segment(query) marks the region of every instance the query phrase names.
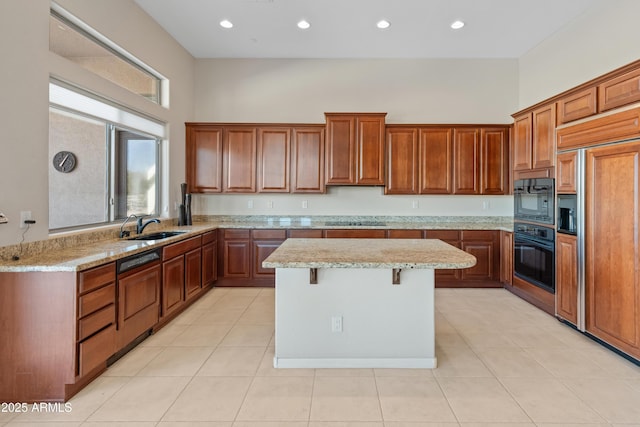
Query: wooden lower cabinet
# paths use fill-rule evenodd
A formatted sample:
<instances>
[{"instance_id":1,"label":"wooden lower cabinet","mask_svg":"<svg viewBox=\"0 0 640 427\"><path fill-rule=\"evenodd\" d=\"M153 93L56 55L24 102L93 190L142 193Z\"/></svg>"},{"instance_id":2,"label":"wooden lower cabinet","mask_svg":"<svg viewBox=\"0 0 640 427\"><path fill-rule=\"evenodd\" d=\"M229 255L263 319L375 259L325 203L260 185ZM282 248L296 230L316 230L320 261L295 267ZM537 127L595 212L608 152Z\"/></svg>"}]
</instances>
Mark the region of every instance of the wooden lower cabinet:
<instances>
[{"instance_id":1,"label":"wooden lower cabinet","mask_svg":"<svg viewBox=\"0 0 640 427\"><path fill-rule=\"evenodd\" d=\"M513 232L501 231L500 236L501 241L500 248L500 280L504 285L511 286L513 285L513 261L514 253Z\"/></svg>"},{"instance_id":2,"label":"wooden lower cabinet","mask_svg":"<svg viewBox=\"0 0 640 427\"><path fill-rule=\"evenodd\" d=\"M165 316L179 308L184 300L184 260L182 256L165 261L162 266L163 272L162 308L162 315Z\"/></svg>"},{"instance_id":3,"label":"wooden lower cabinet","mask_svg":"<svg viewBox=\"0 0 640 427\"><path fill-rule=\"evenodd\" d=\"M202 271L202 255L201 248L199 247L184 254L185 272L185 300L189 300L199 293L202 287L201 275Z\"/></svg>"},{"instance_id":4,"label":"wooden lower cabinet","mask_svg":"<svg viewBox=\"0 0 640 427\"><path fill-rule=\"evenodd\" d=\"M386 230L382 229L329 229L324 232L324 238L386 238Z\"/></svg>"},{"instance_id":5,"label":"wooden lower cabinet","mask_svg":"<svg viewBox=\"0 0 640 427\"><path fill-rule=\"evenodd\" d=\"M168 245L163 248L162 265L163 276L162 283L162 308L161 315L165 317L183 308L187 300L197 294L202 289L201 274L201 256L202 236L198 236Z\"/></svg>"},{"instance_id":6,"label":"wooden lower cabinet","mask_svg":"<svg viewBox=\"0 0 640 427\"><path fill-rule=\"evenodd\" d=\"M576 236L559 233L556 234L556 291L555 295L556 301L556 316L576 325L578 320L578 281L577 240Z\"/></svg>"},{"instance_id":7,"label":"wooden lower cabinet","mask_svg":"<svg viewBox=\"0 0 640 427\"><path fill-rule=\"evenodd\" d=\"M202 259L201 263L202 267L202 287L213 284L217 279L217 231L210 231L202 235Z\"/></svg>"},{"instance_id":8,"label":"wooden lower cabinet","mask_svg":"<svg viewBox=\"0 0 640 427\"><path fill-rule=\"evenodd\" d=\"M251 234L253 251L252 258L253 264L252 277L256 279L262 278L275 279L275 269L271 268L266 268L262 266L262 262L283 243L287 235L287 229L282 229L280 230L252 230Z\"/></svg>"}]
</instances>

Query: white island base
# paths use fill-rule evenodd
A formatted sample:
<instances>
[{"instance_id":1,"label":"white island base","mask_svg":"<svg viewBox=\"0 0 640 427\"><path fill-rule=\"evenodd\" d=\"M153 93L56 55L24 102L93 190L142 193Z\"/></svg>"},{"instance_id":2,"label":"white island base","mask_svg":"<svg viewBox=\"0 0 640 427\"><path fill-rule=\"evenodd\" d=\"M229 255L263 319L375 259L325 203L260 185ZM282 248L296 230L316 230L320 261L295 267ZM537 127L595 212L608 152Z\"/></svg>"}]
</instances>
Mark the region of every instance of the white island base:
<instances>
[{"instance_id":1,"label":"white island base","mask_svg":"<svg viewBox=\"0 0 640 427\"><path fill-rule=\"evenodd\" d=\"M317 270L317 284L310 284L310 268L277 268L276 273L276 319L274 368L435 368L437 364L435 353L434 306L434 269L415 269L401 270L399 285L392 285L392 269L366 268L329 268Z\"/></svg>"}]
</instances>

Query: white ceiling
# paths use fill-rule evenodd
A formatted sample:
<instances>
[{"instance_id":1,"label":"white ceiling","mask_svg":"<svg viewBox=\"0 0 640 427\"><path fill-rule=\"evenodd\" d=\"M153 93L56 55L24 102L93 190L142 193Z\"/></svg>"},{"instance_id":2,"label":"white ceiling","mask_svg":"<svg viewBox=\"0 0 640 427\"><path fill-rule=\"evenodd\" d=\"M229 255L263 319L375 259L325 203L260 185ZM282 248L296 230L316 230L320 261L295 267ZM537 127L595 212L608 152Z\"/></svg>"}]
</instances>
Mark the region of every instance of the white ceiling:
<instances>
[{"instance_id":1,"label":"white ceiling","mask_svg":"<svg viewBox=\"0 0 640 427\"><path fill-rule=\"evenodd\" d=\"M612 0L134 0L142 8L196 58L518 58L588 9L599 4L613 4ZM452 21L460 19L467 23L463 29L455 31L449 27ZM383 18L391 22L391 27L381 31L374 25ZM308 30L300 30L295 23L304 18L312 24ZM233 21L233 29L224 29L218 25L223 18Z\"/></svg>"}]
</instances>

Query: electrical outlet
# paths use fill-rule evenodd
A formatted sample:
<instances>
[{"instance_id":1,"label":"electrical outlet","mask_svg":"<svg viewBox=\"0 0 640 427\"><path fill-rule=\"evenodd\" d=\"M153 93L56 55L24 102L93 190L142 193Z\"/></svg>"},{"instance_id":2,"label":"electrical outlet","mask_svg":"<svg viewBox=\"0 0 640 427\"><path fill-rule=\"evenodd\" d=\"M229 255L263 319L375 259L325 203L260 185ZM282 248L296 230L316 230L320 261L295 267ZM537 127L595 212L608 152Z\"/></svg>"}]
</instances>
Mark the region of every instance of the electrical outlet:
<instances>
[{"instance_id":1,"label":"electrical outlet","mask_svg":"<svg viewBox=\"0 0 640 427\"><path fill-rule=\"evenodd\" d=\"M30 211L21 211L20 214L20 228L23 229L27 228L28 224L25 223L25 221L33 219L32 218L32 212Z\"/></svg>"},{"instance_id":2,"label":"electrical outlet","mask_svg":"<svg viewBox=\"0 0 640 427\"><path fill-rule=\"evenodd\" d=\"M274 204L275 203L271 200L269 200L268 203L268 208L273 208Z\"/></svg>"},{"instance_id":3,"label":"electrical outlet","mask_svg":"<svg viewBox=\"0 0 640 427\"><path fill-rule=\"evenodd\" d=\"M415 209L419 208L419 201L417 200L413 200L412 203L412 208Z\"/></svg>"},{"instance_id":4,"label":"electrical outlet","mask_svg":"<svg viewBox=\"0 0 640 427\"><path fill-rule=\"evenodd\" d=\"M254 205L253 200L248 200L247 204L247 208L252 209L253 209Z\"/></svg>"},{"instance_id":5,"label":"electrical outlet","mask_svg":"<svg viewBox=\"0 0 640 427\"><path fill-rule=\"evenodd\" d=\"M482 210L488 210L490 207L490 202L488 201L483 201L482 204Z\"/></svg>"},{"instance_id":6,"label":"electrical outlet","mask_svg":"<svg viewBox=\"0 0 640 427\"><path fill-rule=\"evenodd\" d=\"M342 316L333 316L331 320L331 328L332 332L343 332L343 320Z\"/></svg>"},{"instance_id":7,"label":"electrical outlet","mask_svg":"<svg viewBox=\"0 0 640 427\"><path fill-rule=\"evenodd\" d=\"M303 200L302 203L302 207L303 209L307 209L308 207L308 202L307 200Z\"/></svg>"}]
</instances>

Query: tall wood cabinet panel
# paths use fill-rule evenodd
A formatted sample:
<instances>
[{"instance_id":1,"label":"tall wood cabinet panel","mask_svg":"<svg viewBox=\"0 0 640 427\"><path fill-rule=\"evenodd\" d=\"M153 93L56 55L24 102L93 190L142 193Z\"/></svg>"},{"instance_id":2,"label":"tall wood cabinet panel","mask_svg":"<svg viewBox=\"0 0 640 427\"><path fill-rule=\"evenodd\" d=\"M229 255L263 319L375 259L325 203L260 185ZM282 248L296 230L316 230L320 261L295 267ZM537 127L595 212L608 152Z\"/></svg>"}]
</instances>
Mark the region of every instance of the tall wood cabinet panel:
<instances>
[{"instance_id":1,"label":"tall wood cabinet panel","mask_svg":"<svg viewBox=\"0 0 640 427\"><path fill-rule=\"evenodd\" d=\"M217 126L196 126L187 124L186 153L186 177L189 188L188 192L197 193L216 193L222 191L222 137L223 131L221 127Z\"/></svg>"},{"instance_id":2,"label":"tall wood cabinet panel","mask_svg":"<svg viewBox=\"0 0 640 427\"><path fill-rule=\"evenodd\" d=\"M256 167L257 133L255 127L242 127L227 127L224 129L223 148L223 153L224 157L223 162L223 190L226 192L256 192Z\"/></svg>"},{"instance_id":3,"label":"tall wood cabinet panel","mask_svg":"<svg viewBox=\"0 0 640 427\"><path fill-rule=\"evenodd\" d=\"M557 162L556 169L556 187L557 193L566 194L575 194L577 189L576 185L577 173L577 151L573 151L571 152L561 153L557 155L556 162Z\"/></svg>"},{"instance_id":4,"label":"tall wood cabinet panel","mask_svg":"<svg viewBox=\"0 0 640 427\"><path fill-rule=\"evenodd\" d=\"M477 161L480 157L480 152L479 129L454 129L453 138L453 148L454 164L453 169L454 173L453 186L453 194L480 194L480 174L481 162Z\"/></svg>"},{"instance_id":5,"label":"tall wood cabinet panel","mask_svg":"<svg viewBox=\"0 0 640 427\"><path fill-rule=\"evenodd\" d=\"M513 284L513 261L514 253L513 232L501 231L500 236L501 241L500 246L500 281L504 284L510 286Z\"/></svg>"},{"instance_id":6,"label":"tall wood cabinet panel","mask_svg":"<svg viewBox=\"0 0 640 427\"><path fill-rule=\"evenodd\" d=\"M386 157L387 166L386 177L385 194L418 194L419 160L418 131L416 128L393 128L387 130Z\"/></svg>"},{"instance_id":7,"label":"tall wood cabinet panel","mask_svg":"<svg viewBox=\"0 0 640 427\"><path fill-rule=\"evenodd\" d=\"M257 132L258 182L258 192L289 192L290 172L290 160L291 128L258 128Z\"/></svg>"},{"instance_id":8,"label":"tall wood cabinet panel","mask_svg":"<svg viewBox=\"0 0 640 427\"><path fill-rule=\"evenodd\" d=\"M528 170L532 169L532 123L531 114L530 113L514 118L513 133L513 168L515 171Z\"/></svg>"},{"instance_id":9,"label":"tall wood cabinet panel","mask_svg":"<svg viewBox=\"0 0 640 427\"><path fill-rule=\"evenodd\" d=\"M293 130L293 137L291 151L291 191L295 193L325 193L324 160L325 151L324 144L324 127L295 127Z\"/></svg>"},{"instance_id":10,"label":"tall wood cabinet panel","mask_svg":"<svg viewBox=\"0 0 640 427\"><path fill-rule=\"evenodd\" d=\"M586 205L586 252L585 257L586 301L586 331L636 357L640 357L640 200L637 196L640 192L640 142L627 143L588 149L586 153L585 197Z\"/></svg>"},{"instance_id":11,"label":"tall wood cabinet panel","mask_svg":"<svg viewBox=\"0 0 640 427\"><path fill-rule=\"evenodd\" d=\"M420 194L451 194L453 187L452 183L453 155L453 130L450 128L421 128L419 131L419 145L420 159L419 168L420 172L419 177L419 190Z\"/></svg>"},{"instance_id":12,"label":"tall wood cabinet panel","mask_svg":"<svg viewBox=\"0 0 640 427\"><path fill-rule=\"evenodd\" d=\"M509 171L508 142L508 130L503 128L482 128L480 132L480 153L481 157L480 168L481 172L480 189L481 194L509 194L508 181Z\"/></svg>"},{"instance_id":13,"label":"tall wood cabinet panel","mask_svg":"<svg viewBox=\"0 0 640 427\"><path fill-rule=\"evenodd\" d=\"M578 280L577 241L576 236L558 233L556 239L556 315L570 322L577 326L578 300Z\"/></svg>"},{"instance_id":14,"label":"tall wood cabinet panel","mask_svg":"<svg viewBox=\"0 0 640 427\"><path fill-rule=\"evenodd\" d=\"M532 112L533 128L532 153L532 166L534 169L547 168L554 166L555 152L555 138L556 116L556 107L554 102L537 109Z\"/></svg>"},{"instance_id":15,"label":"tall wood cabinet panel","mask_svg":"<svg viewBox=\"0 0 640 427\"><path fill-rule=\"evenodd\" d=\"M367 185L384 185L384 134L385 128L384 119L387 113L361 113L357 114L325 113L326 119L326 184Z\"/></svg>"}]
</instances>

